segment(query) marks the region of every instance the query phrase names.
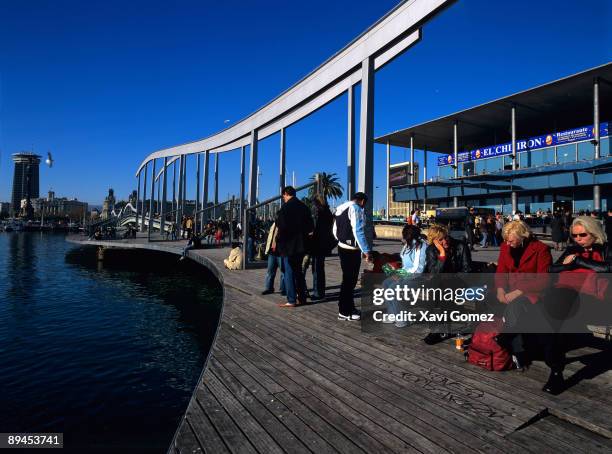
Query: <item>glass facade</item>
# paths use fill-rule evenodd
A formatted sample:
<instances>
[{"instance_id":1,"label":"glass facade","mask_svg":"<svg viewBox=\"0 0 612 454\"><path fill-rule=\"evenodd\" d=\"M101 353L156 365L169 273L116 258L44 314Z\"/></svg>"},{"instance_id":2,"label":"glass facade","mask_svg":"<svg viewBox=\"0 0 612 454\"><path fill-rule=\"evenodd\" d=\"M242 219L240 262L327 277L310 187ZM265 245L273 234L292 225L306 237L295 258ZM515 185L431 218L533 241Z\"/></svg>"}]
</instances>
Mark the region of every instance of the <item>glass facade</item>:
<instances>
[{"instance_id":1,"label":"glass facade","mask_svg":"<svg viewBox=\"0 0 612 454\"><path fill-rule=\"evenodd\" d=\"M504 170L504 157L496 157L492 158L474 161L474 168L475 174L483 174L495 172L499 171Z\"/></svg>"},{"instance_id":2,"label":"glass facade","mask_svg":"<svg viewBox=\"0 0 612 454\"><path fill-rule=\"evenodd\" d=\"M417 201L426 200L441 207L452 206L454 197L459 197L459 204L491 208L506 214L512 211L511 191L516 191L518 196L518 209L525 213L535 213L539 210L545 211L552 210L561 203L571 203L575 213L581 210L593 210L593 185L597 184L601 185L601 209L606 210L612 203L612 196L610 190L612 183L612 173L609 166L612 162L612 153L610 145L611 137L602 137L600 144L601 163L592 162L595 158L595 145L589 140L522 152L517 155L517 172L511 171L512 159L509 155L459 162L458 169L459 180L454 179L455 170L451 165L437 166L437 179L425 185L401 188L394 191L398 201Z\"/></svg>"},{"instance_id":3,"label":"glass facade","mask_svg":"<svg viewBox=\"0 0 612 454\"><path fill-rule=\"evenodd\" d=\"M577 144L578 148L578 161L585 160L591 160L595 158L595 145L590 142L581 142Z\"/></svg>"},{"instance_id":4,"label":"glass facade","mask_svg":"<svg viewBox=\"0 0 612 454\"><path fill-rule=\"evenodd\" d=\"M557 162L560 163L574 162L576 159L576 144L567 144L569 145L557 146Z\"/></svg>"},{"instance_id":5,"label":"glass facade","mask_svg":"<svg viewBox=\"0 0 612 454\"><path fill-rule=\"evenodd\" d=\"M530 167L538 167L548 165L555 165L555 151L554 147L546 148L546 149L529 152L531 156L531 163Z\"/></svg>"},{"instance_id":6,"label":"glass facade","mask_svg":"<svg viewBox=\"0 0 612 454\"><path fill-rule=\"evenodd\" d=\"M610 138L608 137L601 140L600 151L600 155L603 157L612 155L610 153Z\"/></svg>"}]
</instances>

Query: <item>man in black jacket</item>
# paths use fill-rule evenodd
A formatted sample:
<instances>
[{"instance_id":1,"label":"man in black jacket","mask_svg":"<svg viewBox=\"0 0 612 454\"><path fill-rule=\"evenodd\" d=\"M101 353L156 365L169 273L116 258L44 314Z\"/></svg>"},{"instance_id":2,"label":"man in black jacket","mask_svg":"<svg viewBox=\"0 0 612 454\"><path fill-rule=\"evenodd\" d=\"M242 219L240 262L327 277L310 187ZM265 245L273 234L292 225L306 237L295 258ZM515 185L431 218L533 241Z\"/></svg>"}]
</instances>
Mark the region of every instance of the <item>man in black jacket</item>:
<instances>
[{"instance_id":1,"label":"man in black jacket","mask_svg":"<svg viewBox=\"0 0 612 454\"><path fill-rule=\"evenodd\" d=\"M277 253L282 259L284 271L285 287L287 295L287 302L281 307L292 307L306 302L306 291L305 280L302 268L302 262L306 249L306 243L309 235L313 234L314 226L312 217L309 208L297 198L295 189L290 185L283 189L282 195L284 204L277 214L276 224L278 231L276 242Z\"/></svg>"}]
</instances>

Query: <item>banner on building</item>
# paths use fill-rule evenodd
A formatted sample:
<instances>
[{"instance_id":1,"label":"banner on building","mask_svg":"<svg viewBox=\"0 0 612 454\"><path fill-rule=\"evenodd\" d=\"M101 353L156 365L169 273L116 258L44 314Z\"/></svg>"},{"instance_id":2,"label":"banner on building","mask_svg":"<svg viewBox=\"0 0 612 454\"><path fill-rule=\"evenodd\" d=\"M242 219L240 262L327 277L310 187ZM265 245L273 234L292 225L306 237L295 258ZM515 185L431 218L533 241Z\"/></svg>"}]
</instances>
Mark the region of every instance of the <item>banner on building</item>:
<instances>
[{"instance_id":1,"label":"banner on building","mask_svg":"<svg viewBox=\"0 0 612 454\"><path fill-rule=\"evenodd\" d=\"M526 139L519 139L516 141L517 147L517 152L521 153L554 146L563 145L588 140L592 140L595 136L593 124L560 132L537 136ZM512 142L492 146L479 148L469 151L458 153L458 163L507 155L512 154ZM438 157L438 166L454 165L454 156L452 155ZM600 124L600 137L605 137L609 135L609 122L604 122Z\"/></svg>"}]
</instances>

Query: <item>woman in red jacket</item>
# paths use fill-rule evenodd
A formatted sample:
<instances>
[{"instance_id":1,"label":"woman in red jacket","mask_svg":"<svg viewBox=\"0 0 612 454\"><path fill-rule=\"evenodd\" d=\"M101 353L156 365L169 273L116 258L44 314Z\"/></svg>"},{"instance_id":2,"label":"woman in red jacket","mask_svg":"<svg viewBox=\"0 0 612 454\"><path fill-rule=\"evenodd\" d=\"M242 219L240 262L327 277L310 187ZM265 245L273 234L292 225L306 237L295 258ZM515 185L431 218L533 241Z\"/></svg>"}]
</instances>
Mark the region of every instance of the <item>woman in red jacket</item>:
<instances>
[{"instance_id":1,"label":"woman in red jacket","mask_svg":"<svg viewBox=\"0 0 612 454\"><path fill-rule=\"evenodd\" d=\"M523 336L515 331L520 322L530 318L534 313L531 306L537 302L542 291L546 289L548 284L548 270L552 262L552 257L548 246L533 237L528 226L523 221L515 220L504 225L502 232L502 237L504 241L501 245L495 279L498 301L506 306L504 314L504 334L498 336L498 342L512 350L514 363L518 369L524 369L526 362Z\"/></svg>"}]
</instances>

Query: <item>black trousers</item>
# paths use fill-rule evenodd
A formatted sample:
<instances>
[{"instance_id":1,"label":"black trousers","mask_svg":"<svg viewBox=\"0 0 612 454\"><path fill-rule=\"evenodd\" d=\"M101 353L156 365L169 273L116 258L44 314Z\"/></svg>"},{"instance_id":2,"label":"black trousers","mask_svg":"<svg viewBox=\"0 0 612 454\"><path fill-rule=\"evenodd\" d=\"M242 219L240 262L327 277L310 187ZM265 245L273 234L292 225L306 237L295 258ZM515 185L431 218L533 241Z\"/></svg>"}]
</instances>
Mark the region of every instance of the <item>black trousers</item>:
<instances>
[{"instance_id":1,"label":"black trousers","mask_svg":"<svg viewBox=\"0 0 612 454\"><path fill-rule=\"evenodd\" d=\"M361 250L351 250L338 247L338 251L342 273L342 280L338 305L339 307L339 313L343 315L351 315L355 309L354 300L354 290L358 281L361 262Z\"/></svg>"},{"instance_id":2,"label":"black trousers","mask_svg":"<svg viewBox=\"0 0 612 454\"><path fill-rule=\"evenodd\" d=\"M511 345L512 353L524 353L530 346L543 352L545 364L554 372L562 372L566 363L565 350L564 335L556 332L520 334L516 332L517 327L529 320L531 327L539 326L549 326L549 324L543 324L545 319L542 313L543 302L534 305L525 297L521 297L506 306L505 314L506 324L506 329L511 332L502 334L502 343Z\"/></svg>"}]
</instances>

